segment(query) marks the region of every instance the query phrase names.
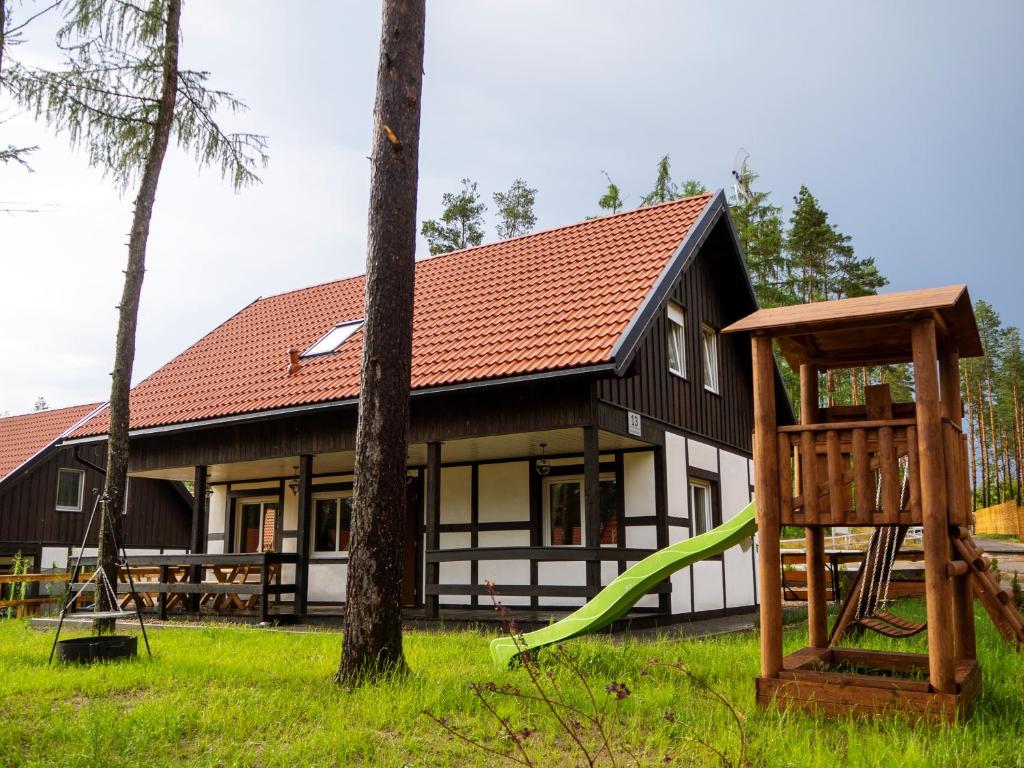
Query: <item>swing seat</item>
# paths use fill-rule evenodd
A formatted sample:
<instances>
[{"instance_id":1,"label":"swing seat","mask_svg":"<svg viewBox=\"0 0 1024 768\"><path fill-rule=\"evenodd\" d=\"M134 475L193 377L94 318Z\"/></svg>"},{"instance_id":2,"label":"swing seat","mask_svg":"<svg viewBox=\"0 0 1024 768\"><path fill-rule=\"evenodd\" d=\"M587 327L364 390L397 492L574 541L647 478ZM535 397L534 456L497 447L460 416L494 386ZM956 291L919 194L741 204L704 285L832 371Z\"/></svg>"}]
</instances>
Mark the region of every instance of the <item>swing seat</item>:
<instances>
[{"instance_id":1,"label":"swing seat","mask_svg":"<svg viewBox=\"0 0 1024 768\"><path fill-rule=\"evenodd\" d=\"M855 623L861 626L889 638L904 638L911 637L925 630L928 624L913 622L884 611L878 611L874 615L863 617Z\"/></svg>"}]
</instances>

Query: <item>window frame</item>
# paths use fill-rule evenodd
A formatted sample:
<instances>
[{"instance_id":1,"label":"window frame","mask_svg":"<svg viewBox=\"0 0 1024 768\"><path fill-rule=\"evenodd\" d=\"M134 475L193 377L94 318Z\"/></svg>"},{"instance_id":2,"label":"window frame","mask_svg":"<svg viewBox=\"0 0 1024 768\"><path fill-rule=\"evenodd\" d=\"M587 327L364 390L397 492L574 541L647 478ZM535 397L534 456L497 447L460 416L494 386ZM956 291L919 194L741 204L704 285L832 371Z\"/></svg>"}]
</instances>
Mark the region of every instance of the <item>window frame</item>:
<instances>
[{"instance_id":1,"label":"window frame","mask_svg":"<svg viewBox=\"0 0 1024 768\"><path fill-rule=\"evenodd\" d=\"M669 373L682 379L687 380L686 329L686 314L684 308L675 302L669 301L666 305L666 316L667 334L666 361ZM672 367L670 350L677 344L676 353L680 365L678 370Z\"/></svg>"},{"instance_id":2,"label":"window frame","mask_svg":"<svg viewBox=\"0 0 1024 768\"><path fill-rule=\"evenodd\" d=\"M704 389L716 395L720 395L719 334L715 328L706 324L701 325L701 351L703 367ZM709 338L711 342L711 357L709 360L709 351L708 342ZM709 381L709 370L712 375L713 381Z\"/></svg>"},{"instance_id":3,"label":"window frame","mask_svg":"<svg viewBox=\"0 0 1024 768\"><path fill-rule=\"evenodd\" d=\"M688 498L691 523L691 536L701 535L717 527L716 523L714 482L700 477L689 477L688 482ZM706 499L706 515L704 518L705 530L699 529L697 512L694 497L694 487L703 489Z\"/></svg>"},{"instance_id":4,"label":"window frame","mask_svg":"<svg viewBox=\"0 0 1024 768\"><path fill-rule=\"evenodd\" d=\"M233 533L234 541L234 553L243 554L257 554L269 551L264 548L264 534L266 522L266 505L273 505L277 506L277 514L280 518L284 513L282 499L275 495L237 498L234 525L236 529ZM250 553L242 550L242 535L244 519L244 513L243 508L247 505L260 505L260 518L258 548L255 552ZM275 519L275 539L279 521Z\"/></svg>"},{"instance_id":5,"label":"window frame","mask_svg":"<svg viewBox=\"0 0 1024 768\"><path fill-rule=\"evenodd\" d=\"M357 319L359 320L346 321L335 324L304 351L299 355L300 359L307 359L335 353L363 326L365 319ZM314 351L319 346L329 340L331 336L340 330L346 328L350 329L338 342L329 348L319 351Z\"/></svg>"},{"instance_id":6,"label":"window frame","mask_svg":"<svg viewBox=\"0 0 1024 768\"><path fill-rule=\"evenodd\" d=\"M84 498L85 476L85 471L73 468L59 467L57 475L57 484L55 498L55 509L59 512L80 512L83 510ZM76 506L62 505L59 503L61 486L61 478L64 473L72 473L78 475L78 497Z\"/></svg>"},{"instance_id":7,"label":"window frame","mask_svg":"<svg viewBox=\"0 0 1024 768\"><path fill-rule=\"evenodd\" d=\"M587 533L585 506L584 474L574 474L564 475L552 475L543 478L542 486L543 524L543 536L544 546L561 547L586 547ZM559 544L552 543L552 527L550 490L551 484L567 482L578 483L580 490L580 544L567 543ZM599 482L611 481L617 483L618 479L614 472L602 472L599 476ZM601 545L611 547L618 546L618 542Z\"/></svg>"},{"instance_id":8,"label":"window frame","mask_svg":"<svg viewBox=\"0 0 1024 768\"><path fill-rule=\"evenodd\" d=\"M312 536L310 555L311 560L337 557L348 554L349 549L340 549L340 527L341 503L337 505L335 511L336 527L335 550L316 550L316 515L317 511L316 502L326 500L335 500L340 502L343 498L351 501L354 492L349 491L323 491L314 493L312 497L310 529ZM349 528L350 534L349 544L351 544L351 520Z\"/></svg>"}]
</instances>

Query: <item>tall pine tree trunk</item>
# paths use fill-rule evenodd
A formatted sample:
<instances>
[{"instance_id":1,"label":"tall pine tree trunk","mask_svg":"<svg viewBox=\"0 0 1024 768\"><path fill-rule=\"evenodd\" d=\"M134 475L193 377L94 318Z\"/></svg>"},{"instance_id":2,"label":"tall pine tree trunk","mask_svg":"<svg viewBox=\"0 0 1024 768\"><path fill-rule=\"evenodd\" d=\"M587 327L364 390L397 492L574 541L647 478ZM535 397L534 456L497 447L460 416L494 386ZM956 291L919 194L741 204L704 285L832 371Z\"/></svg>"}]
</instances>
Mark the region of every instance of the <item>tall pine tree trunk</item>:
<instances>
[{"instance_id":1,"label":"tall pine tree trunk","mask_svg":"<svg viewBox=\"0 0 1024 768\"><path fill-rule=\"evenodd\" d=\"M354 473L354 502L347 582L343 651L336 680L348 686L405 669L401 629L402 520L405 512L415 257L418 156L425 18L425 0L384 0L374 119L369 218L364 339Z\"/></svg>"},{"instance_id":2,"label":"tall pine tree trunk","mask_svg":"<svg viewBox=\"0 0 1024 768\"><path fill-rule=\"evenodd\" d=\"M977 509L977 497L976 492L977 484L976 450L974 425L973 402L970 386L970 366L968 362L964 371L964 401L966 405L968 434L969 457L972 510Z\"/></svg>"},{"instance_id":3,"label":"tall pine tree trunk","mask_svg":"<svg viewBox=\"0 0 1024 768\"><path fill-rule=\"evenodd\" d=\"M989 506L989 492L990 484L987 437L986 432L986 424L984 414L984 399L980 375L977 387L978 407L977 411L979 428L979 453L981 460L982 494L983 507Z\"/></svg>"},{"instance_id":4,"label":"tall pine tree trunk","mask_svg":"<svg viewBox=\"0 0 1024 768\"><path fill-rule=\"evenodd\" d=\"M110 401L110 421L105 484L103 496L105 511L100 517L98 562L112 585L117 585L117 574L115 538L120 541L120 521L127 501L125 497L129 456L129 397L134 359L138 311L145 269L146 250L152 213L160 175L172 128L178 83L178 54L181 0L168 0L162 65L163 75L162 90L156 115L152 140L136 198L128 250L128 261L119 313ZM108 618L95 621L98 633L113 631L114 621ZM104 593L97 591L96 611L111 610Z\"/></svg>"}]
</instances>

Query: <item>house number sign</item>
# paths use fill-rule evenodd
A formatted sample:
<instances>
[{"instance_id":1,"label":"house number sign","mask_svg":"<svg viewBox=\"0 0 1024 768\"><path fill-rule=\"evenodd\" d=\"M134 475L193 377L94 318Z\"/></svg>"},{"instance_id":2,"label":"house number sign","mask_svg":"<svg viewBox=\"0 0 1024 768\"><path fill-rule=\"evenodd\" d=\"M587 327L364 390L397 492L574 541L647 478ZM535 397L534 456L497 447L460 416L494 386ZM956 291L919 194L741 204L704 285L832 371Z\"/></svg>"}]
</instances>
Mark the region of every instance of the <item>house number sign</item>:
<instances>
[{"instance_id":1,"label":"house number sign","mask_svg":"<svg viewBox=\"0 0 1024 768\"><path fill-rule=\"evenodd\" d=\"M642 435L642 423L640 414L630 411L628 414L628 434L639 437Z\"/></svg>"}]
</instances>

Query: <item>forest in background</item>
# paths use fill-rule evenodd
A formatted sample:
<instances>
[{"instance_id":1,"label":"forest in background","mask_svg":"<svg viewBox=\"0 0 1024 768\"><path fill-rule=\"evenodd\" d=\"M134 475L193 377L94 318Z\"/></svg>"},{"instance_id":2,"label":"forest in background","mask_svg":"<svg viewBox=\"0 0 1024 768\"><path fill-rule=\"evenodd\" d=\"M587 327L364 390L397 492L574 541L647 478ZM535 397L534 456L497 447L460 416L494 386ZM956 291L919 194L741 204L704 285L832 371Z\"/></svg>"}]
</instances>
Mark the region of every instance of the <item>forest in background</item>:
<instances>
[{"instance_id":1,"label":"forest in background","mask_svg":"<svg viewBox=\"0 0 1024 768\"><path fill-rule=\"evenodd\" d=\"M729 201L732 219L760 307L774 307L876 294L889 283L872 258L857 256L851 237L839 230L808 186L799 187L787 220L769 191L757 188L758 175L744 163L734 172L735 186ZM985 356L961 361L961 386L975 504L976 508L1014 499L1021 503L1021 465L1024 460L1024 405L1018 382L1024 374L1024 345L1019 328L1003 325L993 306L975 298L974 306ZM485 240L487 205L475 181L466 178L459 191L443 195L440 216L422 222L421 231L433 255L478 245ZM860 404L865 385L888 383L895 402L913 399L913 379L909 365L884 365L874 367L829 371L823 374L820 389L823 406ZM517 178L507 191L493 193L496 217L495 231L500 239L527 234L536 226L535 204L538 190ZM669 154L658 159L651 190L638 196L640 206L652 205L706 192L706 187L698 180L673 181ZM626 210L623 193L606 172L607 187L596 201L602 215ZM799 405L799 377L779 355L783 378L793 404Z\"/></svg>"}]
</instances>

